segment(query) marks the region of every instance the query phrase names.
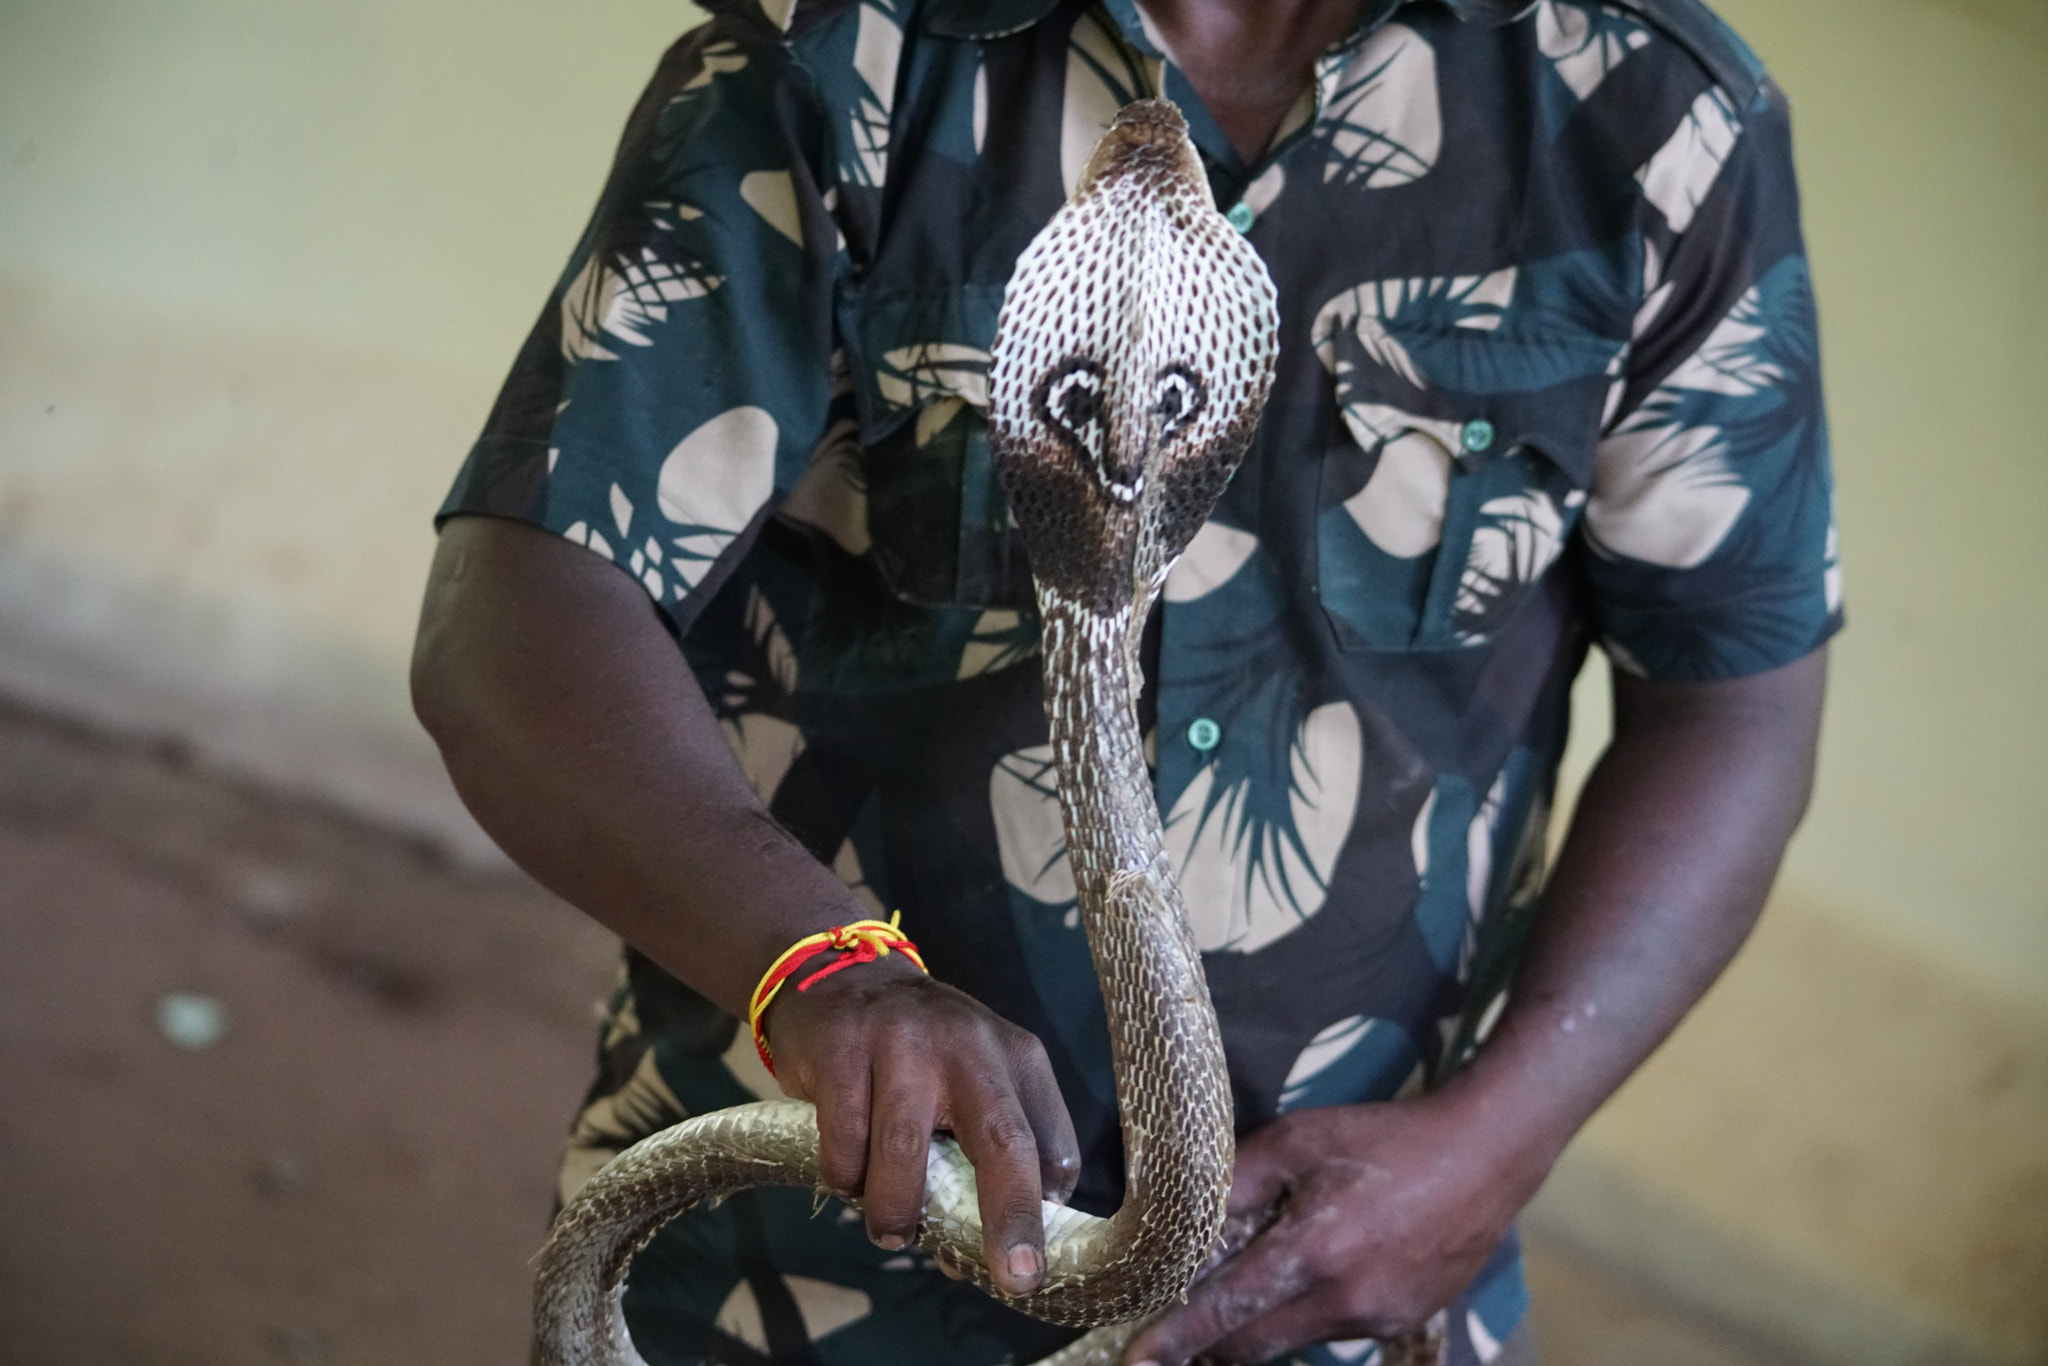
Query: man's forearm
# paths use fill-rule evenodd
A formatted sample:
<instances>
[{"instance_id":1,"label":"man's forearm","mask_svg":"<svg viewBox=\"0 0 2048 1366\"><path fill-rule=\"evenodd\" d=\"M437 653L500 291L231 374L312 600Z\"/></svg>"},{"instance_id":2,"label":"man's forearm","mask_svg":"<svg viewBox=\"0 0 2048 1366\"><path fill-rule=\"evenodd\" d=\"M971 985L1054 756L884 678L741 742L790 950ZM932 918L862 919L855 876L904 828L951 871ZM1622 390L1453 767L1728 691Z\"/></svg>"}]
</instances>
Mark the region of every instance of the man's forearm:
<instances>
[{"instance_id":1,"label":"man's forearm","mask_svg":"<svg viewBox=\"0 0 2048 1366\"><path fill-rule=\"evenodd\" d=\"M1827 662L1823 650L1772 673L1716 684L1657 684L1616 675L1614 740L1587 782L1504 1018L1470 1067L1446 1088L1480 1132L1500 1144L1504 1176L1519 1174L1533 1188L1574 1133L1655 1048L1717 978L1750 932L1810 794Z\"/></svg>"},{"instance_id":2,"label":"man's forearm","mask_svg":"<svg viewBox=\"0 0 2048 1366\"><path fill-rule=\"evenodd\" d=\"M699 687L639 586L586 551L528 526L472 516L449 523L437 554L414 661L415 703L465 801L494 839L528 872L727 1010L742 1015L756 978L781 949L806 934L863 914L840 881L770 819L741 772Z\"/></svg>"}]
</instances>

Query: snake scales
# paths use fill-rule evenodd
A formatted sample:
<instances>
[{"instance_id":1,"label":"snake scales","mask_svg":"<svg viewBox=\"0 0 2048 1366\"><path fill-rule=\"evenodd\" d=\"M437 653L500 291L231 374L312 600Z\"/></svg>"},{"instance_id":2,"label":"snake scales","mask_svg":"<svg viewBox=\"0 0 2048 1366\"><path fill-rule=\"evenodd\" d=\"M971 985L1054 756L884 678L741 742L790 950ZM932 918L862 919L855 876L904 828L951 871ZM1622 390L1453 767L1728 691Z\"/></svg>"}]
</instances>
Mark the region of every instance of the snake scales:
<instances>
[{"instance_id":1,"label":"snake scales","mask_svg":"<svg viewBox=\"0 0 2048 1366\"><path fill-rule=\"evenodd\" d=\"M1123 110L1094 153L1074 195L1019 258L1000 320L991 373L995 460L1036 576L1041 611L1046 705L1080 910L1107 1007L1127 1169L1125 1201L1110 1219L1046 1204L1046 1274L1038 1292L1008 1302L1045 1320L1096 1329L1040 1366L1113 1366L1139 1323L1178 1302L1203 1268L1257 1231L1256 1220L1225 1234L1225 1207L1234 1156L1231 1094L1218 1025L1168 862L1135 712L1140 632L1168 571L1213 509L1249 443L1271 384L1277 347L1277 303L1260 258L1217 211L1179 111L1148 99ZM815 1116L809 1103L783 1100L705 1114L647 1139L614 1159L562 1212L538 1261L535 1308L537 1358L548 1366L607 1366L638 1362L619 1307L630 1260L663 1223L688 1208L755 1185L819 1186ZM955 1143L941 1135L932 1142L920 1246L944 1268L991 1292L971 1169ZM1383 1351L1384 1366L1437 1361L1434 1339L1420 1335Z\"/></svg>"}]
</instances>

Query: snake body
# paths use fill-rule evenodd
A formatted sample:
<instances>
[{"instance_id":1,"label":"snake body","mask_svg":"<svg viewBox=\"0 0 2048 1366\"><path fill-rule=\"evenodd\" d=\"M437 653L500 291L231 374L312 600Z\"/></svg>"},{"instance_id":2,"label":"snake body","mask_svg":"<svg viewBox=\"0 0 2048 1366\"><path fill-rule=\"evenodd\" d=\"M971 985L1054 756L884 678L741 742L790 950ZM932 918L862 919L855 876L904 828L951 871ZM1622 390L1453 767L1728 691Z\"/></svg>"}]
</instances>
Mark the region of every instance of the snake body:
<instances>
[{"instance_id":1,"label":"snake body","mask_svg":"<svg viewBox=\"0 0 2048 1366\"><path fill-rule=\"evenodd\" d=\"M1123 1205L1107 1220L1047 1203L1046 1277L1031 1296L1000 1296L986 1267L971 1167L949 1137L933 1139L919 1245L944 1268L1040 1319L1082 1327L1109 1325L1047 1361L1065 1366L1115 1362L1137 1323L1177 1303L1223 1242L1234 1152L1231 1093L1217 1021L1167 858L1136 711L1142 627L1172 565L1209 515L1247 448L1272 381L1277 348L1276 293L1257 254L1217 211L1178 109L1151 99L1125 108L1096 149L1074 194L1018 259L991 358L992 432L996 465L1035 574L1042 624L1045 701L1080 912L1107 1009L1127 1171ZM608 1366L637 1362L619 1305L631 1259L670 1217L761 1184L819 1187L815 1114L808 1103L782 1100L707 1113L647 1139L614 1159L563 1210L538 1260L535 1313L538 1359L548 1366Z\"/></svg>"}]
</instances>

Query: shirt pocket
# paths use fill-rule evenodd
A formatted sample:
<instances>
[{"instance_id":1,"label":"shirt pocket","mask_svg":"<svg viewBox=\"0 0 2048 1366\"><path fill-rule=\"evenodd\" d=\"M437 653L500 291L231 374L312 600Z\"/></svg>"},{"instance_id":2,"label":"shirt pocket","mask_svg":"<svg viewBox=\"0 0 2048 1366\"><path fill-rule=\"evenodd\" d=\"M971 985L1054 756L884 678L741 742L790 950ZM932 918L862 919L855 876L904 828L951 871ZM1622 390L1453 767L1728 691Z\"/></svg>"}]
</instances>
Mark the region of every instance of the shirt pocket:
<instances>
[{"instance_id":1,"label":"shirt pocket","mask_svg":"<svg viewBox=\"0 0 2048 1366\"><path fill-rule=\"evenodd\" d=\"M1480 414L1457 420L1424 416L1381 405L1347 405L1342 414L1344 434L1323 461L1316 527L1317 593L1342 647L1353 652L1435 651L1479 646L1489 641L1561 556L1585 505L1599 395L1588 412L1566 405L1545 412L1514 401L1477 405Z\"/></svg>"},{"instance_id":2,"label":"shirt pocket","mask_svg":"<svg viewBox=\"0 0 2048 1366\"><path fill-rule=\"evenodd\" d=\"M1623 369L1643 266L1628 249L1571 252L1482 276L1379 281L1331 297L1310 324L1314 350L1330 377L1333 408L1315 507L1317 589L1344 649L1367 651L1449 650L1483 644L1496 633L1558 561L1586 504L1599 430Z\"/></svg>"},{"instance_id":3,"label":"shirt pocket","mask_svg":"<svg viewBox=\"0 0 2048 1366\"><path fill-rule=\"evenodd\" d=\"M988 365L1004 288L1000 286L967 285L925 290L851 289L840 299L840 330L853 383L872 561L892 595L919 606L1030 609L1035 600L1027 558L993 467L989 434Z\"/></svg>"}]
</instances>

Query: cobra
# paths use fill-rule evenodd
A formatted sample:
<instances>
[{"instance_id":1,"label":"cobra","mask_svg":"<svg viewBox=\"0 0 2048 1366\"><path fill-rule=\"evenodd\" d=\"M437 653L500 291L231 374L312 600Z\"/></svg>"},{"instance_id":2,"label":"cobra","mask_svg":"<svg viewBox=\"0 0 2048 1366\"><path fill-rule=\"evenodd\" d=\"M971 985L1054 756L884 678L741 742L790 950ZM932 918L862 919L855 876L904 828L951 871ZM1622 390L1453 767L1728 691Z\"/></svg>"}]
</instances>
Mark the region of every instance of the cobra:
<instances>
[{"instance_id":1,"label":"cobra","mask_svg":"<svg viewBox=\"0 0 2048 1366\"><path fill-rule=\"evenodd\" d=\"M1041 1366L1110 1366L1142 1322L1180 1301L1199 1272L1259 1226L1224 1227L1234 1150L1231 1094L1218 1024L1167 857L1136 715L1141 630L1169 570L1211 513L1249 444L1273 379L1278 330L1275 290L1257 254L1217 211L1178 109L1149 99L1123 109L1093 154L1074 194L1020 257L1001 313L990 375L996 465L1033 569L1041 614L1044 696L1080 913L1107 1010L1127 1170L1123 1204L1108 1219L1046 1204L1046 1275L1035 1294L1000 1297L985 1263L972 1167L949 1137L933 1138L919 1245L942 1267L1042 1320L1095 1329ZM538 1261L535 1316L539 1359L549 1366L606 1366L637 1361L620 1307L631 1259L670 1217L750 1186L819 1186L815 1113L808 1103L782 1100L700 1115L629 1148L587 1183L558 1219ZM1435 1359L1386 1353L1389 1366Z\"/></svg>"}]
</instances>

